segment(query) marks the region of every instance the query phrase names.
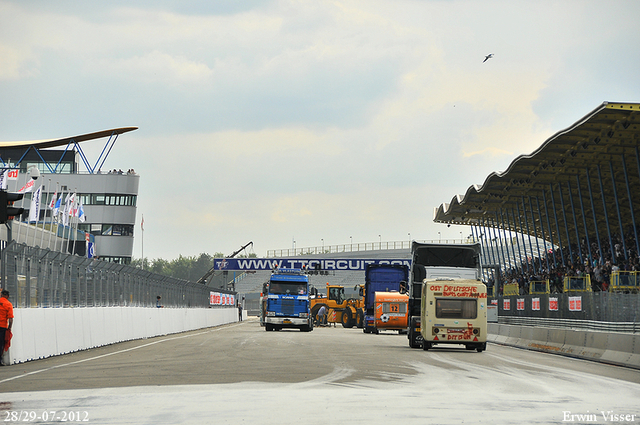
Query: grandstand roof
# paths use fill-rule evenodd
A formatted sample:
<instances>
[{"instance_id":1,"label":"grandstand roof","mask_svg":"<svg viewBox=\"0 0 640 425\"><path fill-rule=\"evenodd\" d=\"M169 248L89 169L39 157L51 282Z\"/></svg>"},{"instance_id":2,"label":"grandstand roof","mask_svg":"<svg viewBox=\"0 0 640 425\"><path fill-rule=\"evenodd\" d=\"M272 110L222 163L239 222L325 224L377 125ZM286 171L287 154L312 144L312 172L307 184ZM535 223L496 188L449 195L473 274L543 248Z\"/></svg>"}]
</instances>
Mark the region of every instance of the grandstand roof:
<instances>
[{"instance_id":1,"label":"grandstand roof","mask_svg":"<svg viewBox=\"0 0 640 425\"><path fill-rule=\"evenodd\" d=\"M55 139L24 141L4 142L0 142L0 149L5 148L23 148L34 147L38 149L65 146L72 142L80 143L80 142L118 135L124 133L138 129L138 127L121 127L123 128L118 128L106 130L74 136Z\"/></svg>"},{"instance_id":2,"label":"grandstand roof","mask_svg":"<svg viewBox=\"0 0 640 425\"><path fill-rule=\"evenodd\" d=\"M615 200L616 194L620 208L620 217L626 229L632 222L631 212L625 176L628 176L631 198L635 197L635 210L640 214L638 206L640 195L640 159L637 154L640 141L640 103L604 103L570 127L553 135L531 154L518 156L503 173L491 173L481 186L473 185L462 195L455 196L450 203L442 204L434 210L434 221L441 223L475 225L487 220L495 222L490 227L503 227L520 232L535 234L531 220L533 215L539 233L541 228L538 213L539 204L544 228L548 229L545 211L549 211L552 233L556 244L558 229L564 241L568 230L574 238L575 230L574 219L567 216L566 222L559 216L559 230L555 225L553 210L554 201L556 214L561 214L562 201L567 212L576 211L578 230L583 236L585 226L580 210L584 211L587 227L593 229L594 209L599 228L606 226L605 217L617 214ZM605 216L601 193L604 193L608 210ZM525 229L524 214L528 215L530 230ZM500 211L509 213L510 220L500 216ZM611 228L619 230L617 217ZM519 208L522 221L515 219ZM612 169L616 186L612 184ZM590 193L593 193L593 209Z\"/></svg>"}]
</instances>

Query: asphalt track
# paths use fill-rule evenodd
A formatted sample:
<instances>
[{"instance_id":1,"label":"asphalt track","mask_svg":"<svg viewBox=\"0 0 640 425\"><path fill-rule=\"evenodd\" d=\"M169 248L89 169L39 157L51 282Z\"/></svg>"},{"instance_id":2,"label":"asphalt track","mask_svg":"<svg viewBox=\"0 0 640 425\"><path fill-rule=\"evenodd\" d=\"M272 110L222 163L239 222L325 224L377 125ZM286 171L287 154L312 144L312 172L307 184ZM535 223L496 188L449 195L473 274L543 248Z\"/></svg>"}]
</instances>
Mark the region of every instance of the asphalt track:
<instances>
[{"instance_id":1,"label":"asphalt track","mask_svg":"<svg viewBox=\"0 0 640 425\"><path fill-rule=\"evenodd\" d=\"M131 342L0 368L0 420L4 423L47 423L80 422L94 424L259 424L408 423L412 424L443 423L598 423L623 422L640 422L640 371L609 365L490 344L486 352L478 353L460 348L437 348L427 352L408 348L406 336L390 332L378 335L364 334L360 329L318 328L309 333L295 331L265 332L254 319L245 322L181 334Z\"/></svg>"}]
</instances>

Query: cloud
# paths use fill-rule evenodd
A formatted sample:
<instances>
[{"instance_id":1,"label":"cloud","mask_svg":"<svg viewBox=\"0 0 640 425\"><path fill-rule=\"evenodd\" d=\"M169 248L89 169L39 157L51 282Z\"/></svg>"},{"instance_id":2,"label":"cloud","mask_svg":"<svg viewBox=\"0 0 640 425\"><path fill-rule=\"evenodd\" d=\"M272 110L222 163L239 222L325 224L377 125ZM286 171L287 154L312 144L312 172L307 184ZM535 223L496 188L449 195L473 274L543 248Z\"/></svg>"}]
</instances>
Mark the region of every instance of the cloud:
<instances>
[{"instance_id":1,"label":"cloud","mask_svg":"<svg viewBox=\"0 0 640 425\"><path fill-rule=\"evenodd\" d=\"M638 100L640 88L633 73L640 58L626 47L636 34L637 2L620 0L613 6L594 1L584 3L358 0L301 2L292 0L233 2L114 1L110 3L36 2L0 2L0 92L7 101L0 105L0 124L5 140L41 139L128 125L141 128L120 138L104 168L134 168L141 175L138 213L145 213L147 254L157 258L228 250L251 239L265 250L289 246L294 236L299 246L353 240L421 238L458 231L433 224L432 209L485 179L490 172L504 170L517 155L531 153L551 135L576 121L604 100ZM84 147L97 158L104 146L98 142ZM609 30L594 32L594 22L602 22ZM489 52L496 57L482 64Z\"/></svg>"}]
</instances>

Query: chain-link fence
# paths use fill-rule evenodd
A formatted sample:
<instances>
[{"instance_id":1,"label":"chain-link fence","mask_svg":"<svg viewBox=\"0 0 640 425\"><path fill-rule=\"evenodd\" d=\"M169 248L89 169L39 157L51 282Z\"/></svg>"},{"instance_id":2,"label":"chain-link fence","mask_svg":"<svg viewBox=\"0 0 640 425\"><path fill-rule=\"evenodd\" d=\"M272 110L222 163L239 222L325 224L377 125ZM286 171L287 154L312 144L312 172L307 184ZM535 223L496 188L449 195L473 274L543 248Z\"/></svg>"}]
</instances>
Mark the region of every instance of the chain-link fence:
<instances>
[{"instance_id":1,"label":"chain-link fence","mask_svg":"<svg viewBox=\"0 0 640 425\"><path fill-rule=\"evenodd\" d=\"M601 292L583 292L550 294L506 296L491 300L497 304L499 316L559 319L584 320L608 322L623 322L640 323L640 295L633 293L613 293L599 291Z\"/></svg>"},{"instance_id":2,"label":"chain-link fence","mask_svg":"<svg viewBox=\"0 0 640 425\"><path fill-rule=\"evenodd\" d=\"M10 291L10 299L17 308L41 307L81 307L104 306L156 306L157 296L161 296L160 303L165 307L210 307L210 288L205 285L189 281L156 274L126 265L107 262L20 244L13 241L2 251L1 260L2 287ZM233 294L233 292L215 289L217 292Z\"/></svg>"}]
</instances>

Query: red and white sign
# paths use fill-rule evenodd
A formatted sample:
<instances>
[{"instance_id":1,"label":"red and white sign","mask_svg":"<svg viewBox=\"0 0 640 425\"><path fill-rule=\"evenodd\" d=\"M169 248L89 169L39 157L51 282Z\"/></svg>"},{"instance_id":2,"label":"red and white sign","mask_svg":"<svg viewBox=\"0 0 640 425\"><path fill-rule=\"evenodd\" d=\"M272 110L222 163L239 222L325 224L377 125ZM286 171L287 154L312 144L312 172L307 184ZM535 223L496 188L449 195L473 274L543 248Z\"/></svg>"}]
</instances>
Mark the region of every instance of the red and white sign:
<instances>
[{"instance_id":1,"label":"red and white sign","mask_svg":"<svg viewBox=\"0 0 640 425\"><path fill-rule=\"evenodd\" d=\"M582 311L581 304L581 296L575 296L573 297L569 297L569 311Z\"/></svg>"},{"instance_id":2,"label":"red and white sign","mask_svg":"<svg viewBox=\"0 0 640 425\"><path fill-rule=\"evenodd\" d=\"M517 299L517 304L516 302L517 310L521 311L525 309L525 299Z\"/></svg>"},{"instance_id":3,"label":"red and white sign","mask_svg":"<svg viewBox=\"0 0 640 425\"><path fill-rule=\"evenodd\" d=\"M232 306L235 305L235 296L232 294L224 294L216 292L210 292L210 305Z\"/></svg>"},{"instance_id":4,"label":"red and white sign","mask_svg":"<svg viewBox=\"0 0 640 425\"><path fill-rule=\"evenodd\" d=\"M19 171L18 169L13 169L15 170L9 170L8 173L8 180L16 180L18 179Z\"/></svg>"},{"instance_id":5,"label":"red and white sign","mask_svg":"<svg viewBox=\"0 0 640 425\"><path fill-rule=\"evenodd\" d=\"M558 298L556 297L550 297L549 300L549 311L558 311Z\"/></svg>"},{"instance_id":6,"label":"red and white sign","mask_svg":"<svg viewBox=\"0 0 640 425\"><path fill-rule=\"evenodd\" d=\"M535 311L539 311L540 309L540 298L532 298L532 310Z\"/></svg>"},{"instance_id":7,"label":"red and white sign","mask_svg":"<svg viewBox=\"0 0 640 425\"><path fill-rule=\"evenodd\" d=\"M510 299L503 299L503 310L507 311L510 310Z\"/></svg>"}]
</instances>

